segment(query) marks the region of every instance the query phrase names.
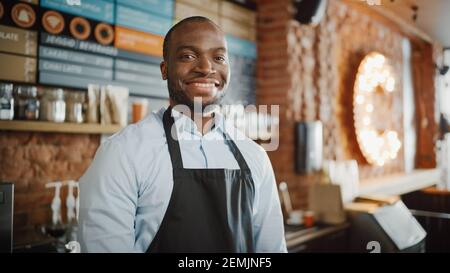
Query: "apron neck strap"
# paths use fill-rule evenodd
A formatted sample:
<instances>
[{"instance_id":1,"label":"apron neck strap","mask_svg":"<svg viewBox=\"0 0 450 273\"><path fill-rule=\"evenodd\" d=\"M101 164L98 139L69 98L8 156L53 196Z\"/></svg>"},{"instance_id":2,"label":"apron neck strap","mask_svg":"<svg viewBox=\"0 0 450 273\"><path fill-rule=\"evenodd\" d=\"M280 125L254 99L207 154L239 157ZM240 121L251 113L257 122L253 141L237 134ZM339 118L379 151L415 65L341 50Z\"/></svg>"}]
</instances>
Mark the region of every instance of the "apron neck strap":
<instances>
[{"instance_id":1,"label":"apron neck strap","mask_svg":"<svg viewBox=\"0 0 450 273\"><path fill-rule=\"evenodd\" d=\"M239 166L241 170L250 170L242 154L239 149L235 143L228 134L224 132L223 134L225 141L229 148L232 153L237 161Z\"/></svg>"},{"instance_id":2,"label":"apron neck strap","mask_svg":"<svg viewBox=\"0 0 450 273\"><path fill-rule=\"evenodd\" d=\"M171 159L172 163L174 169L183 169L182 159L179 145L177 139L178 138L176 130L176 126L173 126L175 122L174 123L174 119L171 114L173 109L169 106L167 110L164 113L163 118L163 122L166 138Z\"/></svg>"},{"instance_id":3,"label":"apron neck strap","mask_svg":"<svg viewBox=\"0 0 450 273\"><path fill-rule=\"evenodd\" d=\"M172 163L174 169L183 169L183 166L181 154L176 128L174 119L171 114L173 109L169 106L167 110L164 113L163 118L163 122L166 138L171 159ZM237 161L239 166L241 170L250 170L243 156L234 141L224 131L223 135L226 143Z\"/></svg>"}]
</instances>

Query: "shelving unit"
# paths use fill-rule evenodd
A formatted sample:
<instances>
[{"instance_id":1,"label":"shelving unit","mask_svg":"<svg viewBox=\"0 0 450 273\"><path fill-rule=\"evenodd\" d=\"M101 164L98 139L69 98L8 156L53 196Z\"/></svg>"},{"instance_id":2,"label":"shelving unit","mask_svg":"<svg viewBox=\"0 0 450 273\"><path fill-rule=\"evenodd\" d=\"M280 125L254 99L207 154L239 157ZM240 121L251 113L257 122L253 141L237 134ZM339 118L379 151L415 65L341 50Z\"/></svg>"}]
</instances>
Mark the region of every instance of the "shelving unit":
<instances>
[{"instance_id":1,"label":"shelving unit","mask_svg":"<svg viewBox=\"0 0 450 273\"><path fill-rule=\"evenodd\" d=\"M60 123L40 121L0 121L0 131L16 131L39 132L68 133L79 134L113 134L123 128L119 125L107 125L84 123L79 124L73 123Z\"/></svg>"}]
</instances>

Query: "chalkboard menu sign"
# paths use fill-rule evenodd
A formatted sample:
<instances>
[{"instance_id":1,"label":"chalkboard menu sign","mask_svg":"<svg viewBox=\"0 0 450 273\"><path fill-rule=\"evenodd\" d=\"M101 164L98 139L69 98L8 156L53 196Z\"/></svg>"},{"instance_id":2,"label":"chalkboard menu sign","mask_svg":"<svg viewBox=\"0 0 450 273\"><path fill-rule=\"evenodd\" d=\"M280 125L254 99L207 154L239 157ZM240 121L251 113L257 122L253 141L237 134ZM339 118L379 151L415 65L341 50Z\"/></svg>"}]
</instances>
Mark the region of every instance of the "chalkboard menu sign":
<instances>
[{"instance_id":1,"label":"chalkboard menu sign","mask_svg":"<svg viewBox=\"0 0 450 273\"><path fill-rule=\"evenodd\" d=\"M159 64L162 58L162 49L163 35L172 25L173 1L161 0L133 0L129 1L99 0L82 0L79 5L71 5L65 0L59 0L23 1L11 1L0 0L0 63L9 65L2 65L0 69L0 80L85 89L90 83L119 85L128 87L131 94L168 99L168 94L165 85L159 74Z\"/></svg>"},{"instance_id":2,"label":"chalkboard menu sign","mask_svg":"<svg viewBox=\"0 0 450 273\"><path fill-rule=\"evenodd\" d=\"M255 32L255 13L228 1L210 0L88 0L77 1L57 0L24 1L14 0L0 0L0 63L9 65L2 65L0 69L0 81L7 81L82 89L86 89L89 84L110 84L128 87L131 95L144 96L163 99L168 99L166 83L161 78L159 67L162 57L163 37L172 25L187 16L202 15L210 18L224 29L228 43L232 76L229 93L226 98L227 102L246 104L255 103L255 63L256 55Z\"/></svg>"}]
</instances>

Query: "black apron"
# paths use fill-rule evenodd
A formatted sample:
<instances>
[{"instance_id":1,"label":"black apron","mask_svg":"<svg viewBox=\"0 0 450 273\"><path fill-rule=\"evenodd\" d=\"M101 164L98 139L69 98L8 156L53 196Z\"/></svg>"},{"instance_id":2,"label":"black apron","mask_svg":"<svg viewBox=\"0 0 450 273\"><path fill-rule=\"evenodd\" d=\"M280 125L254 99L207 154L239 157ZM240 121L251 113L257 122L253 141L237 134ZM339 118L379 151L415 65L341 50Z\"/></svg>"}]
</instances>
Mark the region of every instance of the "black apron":
<instances>
[{"instance_id":1,"label":"black apron","mask_svg":"<svg viewBox=\"0 0 450 273\"><path fill-rule=\"evenodd\" d=\"M240 170L220 169L184 169L178 141L171 137L171 130L174 120L171 114L170 106L164 113L163 122L173 169L173 189L168 206L159 229L146 252L189 252L254 252L254 245L252 223L252 213L255 188L249 168L235 143L224 133L225 141L239 164Z\"/></svg>"}]
</instances>

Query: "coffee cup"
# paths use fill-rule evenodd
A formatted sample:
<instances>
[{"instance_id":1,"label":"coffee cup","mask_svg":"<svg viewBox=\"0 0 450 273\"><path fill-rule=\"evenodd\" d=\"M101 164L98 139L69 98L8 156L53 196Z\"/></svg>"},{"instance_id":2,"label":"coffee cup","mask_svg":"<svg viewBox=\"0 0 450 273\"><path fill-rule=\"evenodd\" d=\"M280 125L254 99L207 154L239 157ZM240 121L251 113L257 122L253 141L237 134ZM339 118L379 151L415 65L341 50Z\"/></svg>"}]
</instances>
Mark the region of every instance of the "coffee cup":
<instances>
[{"instance_id":1,"label":"coffee cup","mask_svg":"<svg viewBox=\"0 0 450 273\"><path fill-rule=\"evenodd\" d=\"M303 222L304 215L302 210L294 210L290 212L289 213L289 217L287 221L288 224L293 225L301 225Z\"/></svg>"}]
</instances>

